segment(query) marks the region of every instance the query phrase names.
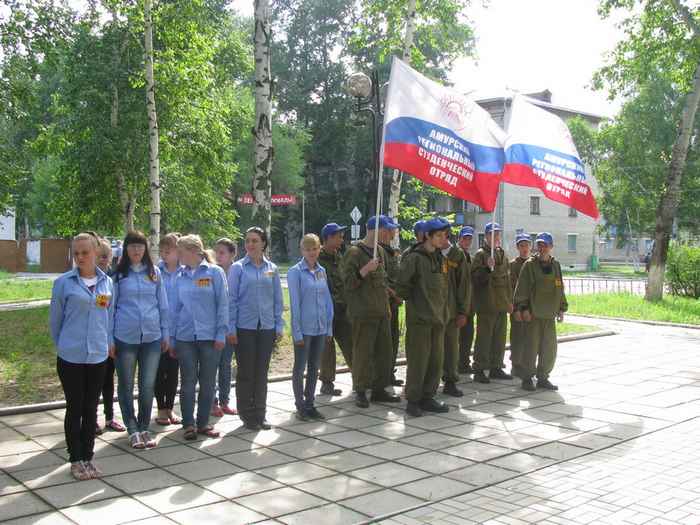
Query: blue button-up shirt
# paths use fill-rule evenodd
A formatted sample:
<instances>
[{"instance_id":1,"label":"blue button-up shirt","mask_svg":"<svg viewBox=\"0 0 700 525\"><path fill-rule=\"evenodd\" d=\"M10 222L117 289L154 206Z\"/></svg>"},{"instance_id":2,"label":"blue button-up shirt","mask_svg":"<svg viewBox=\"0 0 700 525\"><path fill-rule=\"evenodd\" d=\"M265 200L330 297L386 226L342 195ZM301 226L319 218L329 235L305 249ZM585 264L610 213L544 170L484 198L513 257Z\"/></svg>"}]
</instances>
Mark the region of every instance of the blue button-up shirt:
<instances>
[{"instance_id":1,"label":"blue button-up shirt","mask_svg":"<svg viewBox=\"0 0 700 525\"><path fill-rule=\"evenodd\" d=\"M82 364L96 364L107 360L109 346L112 340L114 303L113 298L113 285L111 279L97 267L97 280L94 291L90 290L80 278L77 267L54 280L50 308L50 332L60 358L71 363Z\"/></svg>"},{"instance_id":2,"label":"blue button-up shirt","mask_svg":"<svg viewBox=\"0 0 700 525\"><path fill-rule=\"evenodd\" d=\"M114 302L115 306L114 325L114 338L129 344L149 343L161 339L167 340L169 336L169 318L168 299L160 270L155 266L153 275L149 274L148 267L136 272L132 266L126 275L118 275L114 277Z\"/></svg>"},{"instance_id":3,"label":"blue button-up shirt","mask_svg":"<svg viewBox=\"0 0 700 525\"><path fill-rule=\"evenodd\" d=\"M229 315L227 282L223 270L216 265L203 260L193 273L189 267L184 267L179 271L175 280L175 306L173 310L175 329L174 336L176 340L188 342L199 340L213 340L224 343L228 329Z\"/></svg>"},{"instance_id":4,"label":"blue button-up shirt","mask_svg":"<svg viewBox=\"0 0 700 525\"><path fill-rule=\"evenodd\" d=\"M284 322L282 316L284 306L280 276L276 265L264 257L261 266L257 267L248 256L232 264L228 274L230 302L230 332L236 334L238 328L254 330L259 328L268 330L272 329L281 334L284 329Z\"/></svg>"},{"instance_id":5,"label":"blue button-up shirt","mask_svg":"<svg viewBox=\"0 0 700 525\"><path fill-rule=\"evenodd\" d=\"M179 271L184 267L180 266L173 272L168 271L167 266L164 261L159 261L158 268L160 269L162 281L165 288L169 308L168 323L168 333L173 337L175 333L174 312L174 308L176 304L175 285L175 280Z\"/></svg>"},{"instance_id":6,"label":"blue button-up shirt","mask_svg":"<svg viewBox=\"0 0 700 525\"><path fill-rule=\"evenodd\" d=\"M333 304L327 281L327 277L325 269L317 263L314 268L310 268L306 260L302 258L300 262L290 268L287 275L290 301L292 333L294 341L301 341L305 335L313 336L322 335L332 336Z\"/></svg>"}]
</instances>

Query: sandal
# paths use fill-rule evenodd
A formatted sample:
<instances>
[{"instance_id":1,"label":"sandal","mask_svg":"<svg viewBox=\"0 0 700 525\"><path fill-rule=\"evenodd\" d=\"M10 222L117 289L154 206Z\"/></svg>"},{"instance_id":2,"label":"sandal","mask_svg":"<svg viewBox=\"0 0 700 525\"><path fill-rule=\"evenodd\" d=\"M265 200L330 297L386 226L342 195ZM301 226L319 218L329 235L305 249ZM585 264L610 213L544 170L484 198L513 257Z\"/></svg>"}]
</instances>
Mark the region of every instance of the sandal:
<instances>
[{"instance_id":1,"label":"sandal","mask_svg":"<svg viewBox=\"0 0 700 525\"><path fill-rule=\"evenodd\" d=\"M200 434L204 435L211 438L217 438L221 435L219 431L216 430L210 425L206 427L201 429L197 429L197 433Z\"/></svg>"},{"instance_id":2,"label":"sandal","mask_svg":"<svg viewBox=\"0 0 700 525\"><path fill-rule=\"evenodd\" d=\"M237 415L238 413L236 409L235 408L231 408L228 404L225 404L220 406L220 407L224 414L231 415Z\"/></svg>"},{"instance_id":3,"label":"sandal","mask_svg":"<svg viewBox=\"0 0 700 525\"><path fill-rule=\"evenodd\" d=\"M83 481L87 480L92 479L91 473L87 471L85 466L82 461L79 461L71 463L71 473L76 480Z\"/></svg>"},{"instance_id":4,"label":"sandal","mask_svg":"<svg viewBox=\"0 0 700 525\"><path fill-rule=\"evenodd\" d=\"M131 447L135 449L144 449L146 446L142 439L141 435L139 432L135 432L129 436L129 439Z\"/></svg>"},{"instance_id":5,"label":"sandal","mask_svg":"<svg viewBox=\"0 0 700 525\"><path fill-rule=\"evenodd\" d=\"M141 439L142 439L144 443L146 448L152 448L156 447L157 443L157 441L152 437L151 437L149 431L145 431L141 433Z\"/></svg>"},{"instance_id":6,"label":"sandal","mask_svg":"<svg viewBox=\"0 0 700 525\"><path fill-rule=\"evenodd\" d=\"M103 434L104 430L104 428L99 426L99 424L96 425L95 435L98 436Z\"/></svg>"},{"instance_id":7,"label":"sandal","mask_svg":"<svg viewBox=\"0 0 700 525\"><path fill-rule=\"evenodd\" d=\"M124 432L127 430L126 429L123 425L118 422L114 420L111 420L105 423L105 430L108 430L116 432Z\"/></svg>"},{"instance_id":8,"label":"sandal","mask_svg":"<svg viewBox=\"0 0 700 525\"><path fill-rule=\"evenodd\" d=\"M167 426L175 423L172 423L171 419L166 417L162 418L158 417L154 419L156 423L157 424L161 426Z\"/></svg>"},{"instance_id":9,"label":"sandal","mask_svg":"<svg viewBox=\"0 0 700 525\"><path fill-rule=\"evenodd\" d=\"M83 463L85 469L90 475L91 479L95 479L99 478L103 476L103 472L96 466L92 460Z\"/></svg>"},{"instance_id":10,"label":"sandal","mask_svg":"<svg viewBox=\"0 0 700 525\"><path fill-rule=\"evenodd\" d=\"M171 414L168 419L169 419L170 424L174 425L178 425L182 423L182 419L179 417L173 414Z\"/></svg>"},{"instance_id":11,"label":"sandal","mask_svg":"<svg viewBox=\"0 0 700 525\"><path fill-rule=\"evenodd\" d=\"M195 428L190 426L185 429L184 435L184 439L189 441L193 441L197 439L197 433L195 429Z\"/></svg>"},{"instance_id":12,"label":"sandal","mask_svg":"<svg viewBox=\"0 0 700 525\"><path fill-rule=\"evenodd\" d=\"M211 415L215 417L223 417L224 413L222 409L219 405L214 405L211 411Z\"/></svg>"}]
</instances>

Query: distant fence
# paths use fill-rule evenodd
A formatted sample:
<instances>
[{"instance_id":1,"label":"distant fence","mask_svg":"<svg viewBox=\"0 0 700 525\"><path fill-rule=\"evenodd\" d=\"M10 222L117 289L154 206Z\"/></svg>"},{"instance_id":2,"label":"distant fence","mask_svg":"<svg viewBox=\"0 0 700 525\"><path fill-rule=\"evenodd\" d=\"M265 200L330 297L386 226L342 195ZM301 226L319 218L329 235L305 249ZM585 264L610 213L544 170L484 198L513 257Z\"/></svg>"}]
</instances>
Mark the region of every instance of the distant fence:
<instances>
[{"instance_id":1,"label":"distant fence","mask_svg":"<svg viewBox=\"0 0 700 525\"><path fill-rule=\"evenodd\" d=\"M645 295L646 289L647 281L643 279L617 279L595 278L569 278L565 277L564 280L566 293L572 295L604 293L628 293L641 296Z\"/></svg>"}]
</instances>

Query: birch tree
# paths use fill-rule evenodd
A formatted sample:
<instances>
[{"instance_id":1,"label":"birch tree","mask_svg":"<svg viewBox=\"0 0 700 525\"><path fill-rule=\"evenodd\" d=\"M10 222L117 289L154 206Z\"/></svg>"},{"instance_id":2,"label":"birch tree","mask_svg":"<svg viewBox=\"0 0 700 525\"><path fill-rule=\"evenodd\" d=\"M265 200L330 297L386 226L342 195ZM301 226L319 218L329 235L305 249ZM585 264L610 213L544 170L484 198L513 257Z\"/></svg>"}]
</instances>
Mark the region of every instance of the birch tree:
<instances>
[{"instance_id":1,"label":"birch tree","mask_svg":"<svg viewBox=\"0 0 700 525\"><path fill-rule=\"evenodd\" d=\"M255 122L252 131L254 138L254 159L253 192L254 200L252 212L252 222L257 221L266 232L269 240L271 239L271 174L274 152L272 141L271 108L271 94L272 88L270 50L271 41L270 6L269 0L255 0L254 9L255 28L254 33L255 85ZM268 242L268 251L271 243Z\"/></svg>"},{"instance_id":2,"label":"birch tree","mask_svg":"<svg viewBox=\"0 0 700 525\"><path fill-rule=\"evenodd\" d=\"M149 148L148 165L150 193L151 193L149 242L151 252L156 259L158 255L158 246L160 238L160 180L158 124L155 97L154 63L153 41L152 0L144 0L144 38L146 93L146 99L148 122Z\"/></svg>"},{"instance_id":3,"label":"birch tree","mask_svg":"<svg viewBox=\"0 0 700 525\"><path fill-rule=\"evenodd\" d=\"M680 200L682 182L697 109L700 101L700 26L698 22L700 10L696 7L692 10L680 0L606 0L601 3L601 13L606 16L614 9L620 8L637 14L629 16L625 22L626 37L617 47L612 56L612 63L597 74L596 80L598 84L605 82L611 86L611 93L635 94L640 88L660 76L670 79L685 98L671 155L667 162L665 181L657 207L654 243L651 259L646 296L648 301L658 301L663 297L666 262L673 226Z\"/></svg>"}]
</instances>

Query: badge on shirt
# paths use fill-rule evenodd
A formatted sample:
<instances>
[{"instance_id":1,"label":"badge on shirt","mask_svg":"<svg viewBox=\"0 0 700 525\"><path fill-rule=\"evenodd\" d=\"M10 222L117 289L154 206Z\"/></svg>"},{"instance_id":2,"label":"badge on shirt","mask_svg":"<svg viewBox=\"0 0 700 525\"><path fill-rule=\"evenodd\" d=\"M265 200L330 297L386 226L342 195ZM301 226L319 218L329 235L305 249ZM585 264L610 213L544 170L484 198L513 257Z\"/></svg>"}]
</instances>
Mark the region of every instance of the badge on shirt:
<instances>
[{"instance_id":1,"label":"badge on shirt","mask_svg":"<svg viewBox=\"0 0 700 525\"><path fill-rule=\"evenodd\" d=\"M211 278L200 278L195 281L196 286L201 288L202 287L209 287L211 284Z\"/></svg>"},{"instance_id":2,"label":"badge on shirt","mask_svg":"<svg viewBox=\"0 0 700 525\"><path fill-rule=\"evenodd\" d=\"M447 261L443 261L442 268L442 272L443 274L447 274L448 272L448 263Z\"/></svg>"},{"instance_id":3,"label":"badge on shirt","mask_svg":"<svg viewBox=\"0 0 700 525\"><path fill-rule=\"evenodd\" d=\"M325 280L325 275L324 273L319 271L320 272L316 272L315 277L316 275L316 280Z\"/></svg>"},{"instance_id":4,"label":"badge on shirt","mask_svg":"<svg viewBox=\"0 0 700 525\"><path fill-rule=\"evenodd\" d=\"M111 296L106 294L97 294L96 297L96 306L99 308L105 309L109 307Z\"/></svg>"},{"instance_id":5,"label":"badge on shirt","mask_svg":"<svg viewBox=\"0 0 700 525\"><path fill-rule=\"evenodd\" d=\"M266 277L272 278L274 276L275 272L274 270L269 270L264 272Z\"/></svg>"},{"instance_id":6,"label":"badge on shirt","mask_svg":"<svg viewBox=\"0 0 700 525\"><path fill-rule=\"evenodd\" d=\"M448 260L447 263L451 268L456 268L458 267L458 263L450 260Z\"/></svg>"},{"instance_id":7,"label":"badge on shirt","mask_svg":"<svg viewBox=\"0 0 700 525\"><path fill-rule=\"evenodd\" d=\"M555 286L558 287L562 287L563 283L562 284L562 280L557 278L556 280L555 278Z\"/></svg>"},{"instance_id":8,"label":"badge on shirt","mask_svg":"<svg viewBox=\"0 0 700 525\"><path fill-rule=\"evenodd\" d=\"M156 274L152 274L152 275L147 274L146 276L145 274L145 279L147 282L151 282L156 283L158 279L157 278Z\"/></svg>"}]
</instances>

